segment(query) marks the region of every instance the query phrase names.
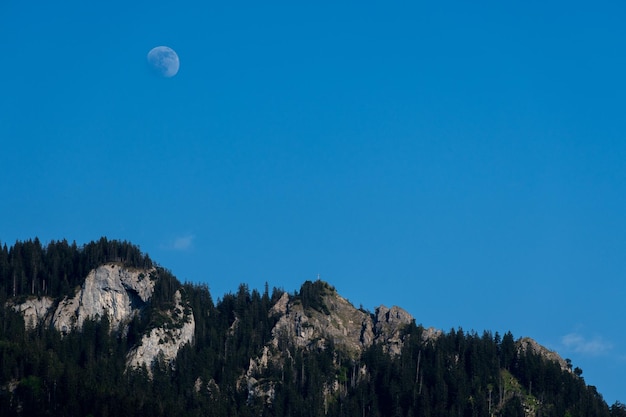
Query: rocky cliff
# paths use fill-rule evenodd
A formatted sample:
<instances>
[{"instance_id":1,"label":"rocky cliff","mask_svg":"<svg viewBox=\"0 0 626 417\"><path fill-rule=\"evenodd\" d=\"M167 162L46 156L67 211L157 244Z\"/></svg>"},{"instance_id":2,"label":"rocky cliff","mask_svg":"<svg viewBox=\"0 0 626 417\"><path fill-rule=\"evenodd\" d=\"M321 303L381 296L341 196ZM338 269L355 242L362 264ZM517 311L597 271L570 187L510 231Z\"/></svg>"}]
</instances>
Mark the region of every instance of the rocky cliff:
<instances>
[{"instance_id":1,"label":"rocky cliff","mask_svg":"<svg viewBox=\"0 0 626 417\"><path fill-rule=\"evenodd\" d=\"M547 348L541 345L530 337L523 337L516 341L518 352L529 351L542 357L548 360L558 363L561 369L565 371L572 372L571 367L566 360L561 357L558 353Z\"/></svg>"},{"instance_id":2,"label":"rocky cliff","mask_svg":"<svg viewBox=\"0 0 626 417\"><path fill-rule=\"evenodd\" d=\"M156 268L146 269L128 268L116 263L108 263L90 271L83 283L75 292L73 296L57 300L50 297L29 298L22 302L13 304L13 309L23 315L27 328L33 328L38 325L51 326L63 334L81 330L86 319L97 320L107 317L111 331L118 331L125 333L131 320L142 313L151 301L158 276ZM138 367L145 364L148 368L158 357L168 363L175 359L179 349L186 343L192 343L195 325L193 315L183 300L180 291L175 292L173 308L160 312L161 319L159 325L151 327L148 333L143 335L138 345L132 348L127 357L128 366Z\"/></svg>"},{"instance_id":3,"label":"rocky cliff","mask_svg":"<svg viewBox=\"0 0 626 417\"><path fill-rule=\"evenodd\" d=\"M83 322L87 319L107 316L112 329L116 330L129 321L150 299L154 290L155 281L154 270L128 269L116 264L107 264L92 270L86 278L82 286L73 297L62 300L52 316L52 324L58 331L65 332L82 328Z\"/></svg>"},{"instance_id":4,"label":"rocky cliff","mask_svg":"<svg viewBox=\"0 0 626 417\"><path fill-rule=\"evenodd\" d=\"M44 297L46 296L38 298L27 298L24 302L12 305L13 309L23 315L26 329L32 329L46 321L50 310L54 304L54 300L50 297Z\"/></svg>"},{"instance_id":5,"label":"rocky cliff","mask_svg":"<svg viewBox=\"0 0 626 417\"><path fill-rule=\"evenodd\" d=\"M194 317L190 310L184 304L182 300L181 291L175 292L175 303L173 309L161 312L163 323L161 326L150 329L149 333L144 334L139 344L131 350L127 358L127 365L135 368L143 366L144 364L149 371L155 360L161 359L167 362L171 362L177 355L180 348L184 345L193 342L193 338L195 327Z\"/></svg>"},{"instance_id":6,"label":"rocky cliff","mask_svg":"<svg viewBox=\"0 0 626 417\"><path fill-rule=\"evenodd\" d=\"M251 358L249 367L242 379L242 384L246 384L250 398L260 397L271 403L276 384L264 378L264 372L270 365L281 367L285 360L291 360L289 351L285 346L290 346L307 351L326 350L331 344L335 349L339 349L356 361L363 352L374 344L380 344L384 352L392 356L400 355L405 339L403 329L415 320L409 313L397 306L389 308L381 305L372 313L356 308L346 299L339 295L333 287L326 283L319 281L311 285L317 288L312 296L315 300L314 305L305 305L302 294L298 296L284 293L270 310L270 315L277 320L272 332L272 338L259 357ZM423 340L435 339L442 333L434 329L427 329L423 335ZM334 392L339 388L336 383L324 388L326 392ZM359 371L359 378L367 375L367 369L363 366Z\"/></svg>"},{"instance_id":7,"label":"rocky cliff","mask_svg":"<svg viewBox=\"0 0 626 417\"><path fill-rule=\"evenodd\" d=\"M258 382L270 364L281 367L288 354L284 346L290 346L307 351L323 350L330 346L340 349L355 360L373 344L380 344L384 352L392 356L400 355L405 341L403 329L415 319L407 312L396 305L390 308L381 305L372 313L355 307L329 284L319 281L306 284L313 294L309 295L283 293L270 309L269 314L275 321L271 339L257 356L250 358L250 364L243 377L250 391L268 396L267 390L261 389ZM19 303L12 303L13 309L21 313L28 329L40 325L53 327L63 334L81 330L85 320L107 317L111 330L125 333L131 320L142 313L151 302L158 276L156 268L146 269L126 268L120 264L110 263L92 269L73 296L58 300L48 297L28 298ZM170 364L176 357L181 347L194 341L195 322L193 312L178 289L168 307L156 313L152 323L140 336L140 340L127 353L127 367L139 368L145 365L148 370L157 359ZM528 337L517 341L517 351L530 350L550 360L558 362L562 369L569 370L567 362L555 352L550 351ZM429 328L422 333L423 341L434 340L442 334L440 330ZM231 332L239 325L236 318L231 327Z\"/></svg>"},{"instance_id":8,"label":"rocky cliff","mask_svg":"<svg viewBox=\"0 0 626 417\"><path fill-rule=\"evenodd\" d=\"M448 333L414 324L413 317L401 308L380 306L371 311L355 307L327 283L306 281L297 292L287 293L278 288L259 292L241 284L237 292L225 294L214 303L208 284L180 283L169 271L159 266L132 244L104 239L81 246L62 241L42 247L37 240L0 247L0 361L0 415L17 417L43 415L124 415L143 416L270 415L274 416L335 415L421 415L498 415L502 416L559 415L613 417L595 387L587 386L578 367L529 338L515 339L509 331L502 337L497 333L453 330Z\"/></svg>"},{"instance_id":9,"label":"rocky cliff","mask_svg":"<svg viewBox=\"0 0 626 417\"><path fill-rule=\"evenodd\" d=\"M286 338L300 348L322 348L331 341L336 346L340 346L352 355L357 356L374 343L382 343L384 350L392 354L398 354L402 347L401 330L414 320L409 313L397 306L390 308L383 306L378 307L374 314L355 308L349 301L342 297L331 287L327 285L322 295L321 309L305 308L301 300L297 297L284 293L270 311L278 320L272 332L273 336L272 345L277 348L280 338Z\"/></svg>"}]
</instances>

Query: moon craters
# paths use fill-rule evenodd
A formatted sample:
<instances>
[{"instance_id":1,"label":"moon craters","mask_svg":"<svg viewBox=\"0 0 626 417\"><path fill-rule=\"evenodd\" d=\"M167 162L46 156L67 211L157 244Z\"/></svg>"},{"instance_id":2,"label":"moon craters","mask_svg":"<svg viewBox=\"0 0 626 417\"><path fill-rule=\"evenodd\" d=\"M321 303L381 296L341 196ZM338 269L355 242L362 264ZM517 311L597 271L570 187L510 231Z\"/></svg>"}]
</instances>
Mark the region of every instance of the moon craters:
<instances>
[{"instance_id":1,"label":"moon craters","mask_svg":"<svg viewBox=\"0 0 626 417\"><path fill-rule=\"evenodd\" d=\"M170 78L176 75L179 69L180 64L178 55L172 48L165 46L157 46L149 51L147 58L148 62L153 70L162 77Z\"/></svg>"}]
</instances>

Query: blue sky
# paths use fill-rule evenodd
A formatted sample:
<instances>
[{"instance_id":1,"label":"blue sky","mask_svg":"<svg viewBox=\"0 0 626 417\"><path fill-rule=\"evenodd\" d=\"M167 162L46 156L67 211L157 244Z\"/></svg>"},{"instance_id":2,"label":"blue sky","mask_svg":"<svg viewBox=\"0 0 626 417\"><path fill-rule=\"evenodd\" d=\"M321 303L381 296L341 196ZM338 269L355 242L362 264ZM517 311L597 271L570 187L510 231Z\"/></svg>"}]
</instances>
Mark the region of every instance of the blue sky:
<instances>
[{"instance_id":1,"label":"blue sky","mask_svg":"<svg viewBox=\"0 0 626 417\"><path fill-rule=\"evenodd\" d=\"M511 332L517 337L530 336L573 361L610 404L626 398L622 383L626 372L626 304L626 116L626 5L621 1L429 2L316 2L311 4L240 2L163 1L57 2L4 0L0 5L0 40L3 52L0 68L0 240L7 243L38 236L43 242L64 238L81 244L104 236L132 241L183 281L207 282L215 300L243 282L262 290L264 283L291 291L318 274L357 306L400 305L425 326ZM150 71L145 54L159 44L174 48L180 57L180 71L174 78L160 78Z\"/></svg>"}]
</instances>

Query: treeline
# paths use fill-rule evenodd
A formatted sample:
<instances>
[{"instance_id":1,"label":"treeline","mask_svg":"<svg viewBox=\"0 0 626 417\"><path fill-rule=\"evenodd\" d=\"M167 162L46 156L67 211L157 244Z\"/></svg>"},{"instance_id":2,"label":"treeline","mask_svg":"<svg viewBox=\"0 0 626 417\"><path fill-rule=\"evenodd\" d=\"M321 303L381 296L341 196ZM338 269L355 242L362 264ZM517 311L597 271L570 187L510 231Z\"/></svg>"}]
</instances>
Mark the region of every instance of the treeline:
<instances>
[{"instance_id":1,"label":"treeline","mask_svg":"<svg viewBox=\"0 0 626 417\"><path fill-rule=\"evenodd\" d=\"M620 403L609 408L595 388L586 386L584 380L567 371L563 371L559 365L529 351L519 351L510 332L501 337L485 331L482 335L465 332L461 329L453 330L434 341L424 342L422 336L424 329L413 324L406 330L408 338L400 356L390 357L380 344L372 346L356 361L330 346L325 350L307 353L292 346L288 348L291 361L286 361L283 369L270 370L262 376L267 381L277 381L274 400L271 406L272 415L305 417L314 416L371 416L375 417L398 416L450 417L497 416L501 417L548 416L577 416L614 417L623 416L624 408ZM258 405L253 413L263 413L264 407Z\"/></svg>"},{"instance_id":2,"label":"treeline","mask_svg":"<svg viewBox=\"0 0 626 417\"><path fill-rule=\"evenodd\" d=\"M10 308L0 309L0 409L3 417L32 416L216 416L249 416L256 409L248 400L248 393L241 379L251 360L270 339L275 320L268 317L269 309L283 292L275 289L270 297L267 290L261 294L242 285L236 294L227 294L215 306L207 286L174 282L155 287L155 295L161 298L160 306L166 306L165 295L180 290L186 303L192 308L196 325L193 345L187 345L180 351L173 367L158 359L151 369L126 369L126 355L158 318L159 309L153 305L131 321L126 331L110 332L107 318L85 321L83 329L63 336L52 328L41 326L31 331L25 329L23 318ZM165 271L166 278L172 277Z\"/></svg>"},{"instance_id":3,"label":"treeline","mask_svg":"<svg viewBox=\"0 0 626 417\"><path fill-rule=\"evenodd\" d=\"M364 356L363 361L372 371L372 377L358 385L346 395L353 409L370 407L377 410L380 416L401 415L440 416L485 416L494 415L510 417L530 415L539 416L610 416L610 411L603 399L593 387L587 387L584 380L567 371L563 371L558 363L549 361L529 350L519 350L511 333L507 332L503 337L486 332L481 335L474 332L465 333L461 328L442 335L434 342L422 342L423 327L412 325L407 330L409 337L400 356L391 360L386 358L380 346L374 346ZM358 398L372 398L365 402L359 402Z\"/></svg>"},{"instance_id":4,"label":"treeline","mask_svg":"<svg viewBox=\"0 0 626 417\"><path fill-rule=\"evenodd\" d=\"M118 262L129 267L148 268L152 266L152 262L148 255L142 254L139 248L126 241L110 240L103 237L99 240L79 247L75 242L70 244L66 240L50 242L46 245L42 245L38 238L22 242L18 241L9 248L6 244L0 244L0 301L9 297L28 296L33 295L40 296L45 295L56 297L70 294L76 286L80 285L90 270L104 263L111 262Z\"/></svg>"},{"instance_id":5,"label":"treeline","mask_svg":"<svg viewBox=\"0 0 626 417\"><path fill-rule=\"evenodd\" d=\"M32 416L156 417L160 416L275 417L351 416L498 417L536 416L547 417L626 417L626 408L618 402L609 408L594 387L587 386L583 378L532 352L520 350L510 331L503 335L452 330L434 339L423 338L424 328L413 323L405 329L405 344L401 354L393 357L384 352L382 345L374 345L356 359L328 341L324 347L309 351L297 348L288 338L279 338L277 347L271 347L271 354L282 359L278 364L269 359L266 369L250 373L257 382L249 386L246 378L252 359L261 356L272 335L277 318L270 315L271 308L283 294L282 290L265 286L263 293L240 284L238 291L214 302L207 286L180 282L166 270L157 267L157 280L152 303L121 332L109 332L106 316L102 321L87 320L82 330L63 336L53 329L43 326L27 331L21 316L9 308L0 308L0 408L3 417ZM158 359L151 369L126 370L126 355L158 318L160 310L171 306L173 294L181 290L185 302L193 312L196 326L193 344L181 349L173 367ZM78 255L60 271L79 271L84 279L86 266L91 264L84 258L87 247L93 262L134 260L128 265L153 265L141 252L126 259L128 247L118 242L107 252L109 241L102 240L74 250ZM327 312L321 296L332 287L319 282L306 282L294 298L308 307ZM49 256L50 244L43 251Z\"/></svg>"}]
</instances>

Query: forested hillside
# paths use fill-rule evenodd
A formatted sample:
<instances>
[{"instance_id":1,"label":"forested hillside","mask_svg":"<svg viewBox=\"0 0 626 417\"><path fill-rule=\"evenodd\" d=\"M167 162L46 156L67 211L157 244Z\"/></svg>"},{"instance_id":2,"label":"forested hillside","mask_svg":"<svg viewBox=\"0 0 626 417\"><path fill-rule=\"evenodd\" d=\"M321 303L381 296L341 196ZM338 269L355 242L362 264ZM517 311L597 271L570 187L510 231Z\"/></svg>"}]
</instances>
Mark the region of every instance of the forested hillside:
<instances>
[{"instance_id":1,"label":"forested hillside","mask_svg":"<svg viewBox=\"0 0 626 417\"><path fill-rule=\"evenodd\" d=\"M2 416L355 416L559 416L624 417L626 408L618 402L609 408L595 388L586 385L579 369L576 373L523 346L510 334L465 332L460 328L428 338L423 327L412 322L403 329L401 354L392 355L376 342L357 356L329 340L302 348L286 337L274 346L271 342L278 317L270 312L285 292L265 286L263 293L242 284L235 294L226 294L215 303L207 285L180 283L166 270L157 266L158 278L150 304L120 330L111 330L106 316L86 320L81 330L62 334L43 323L28 331L22 316L11 307L17 300L48 295L59 302L80 285L91 269L105 262L117 262L131 268L155 267L149 257L132 244L103 239L81 247L62 241L43 246L37 239L0 248L0 348L0 408ZM173 363L158 359L150 367L128 368L126 358L129 351L146 332L163 320L162 310L171 304L175 292L179 290L195 318L194 343L184 345ZM305 313L313 309L333 320L332 313L320 295L330 287L321 281L304 283L301 291L288 296L304 306ZM249 385L251 363L271 351L280 361L268 361L255 375L263 392Z\"/></svg>"},{"instance_id":2,"label":"forested hillside","mask_svg":"<svg viewBox=\"0 0 626 417\"><path fill-rule=\"evenodd\" d=\"M107 262L119 262L127 266L146 268L152 266L152 261L147 255L143 255L137 246L130 243L103 238L96 242L91 242L79 248L75 242L69 244L66 240L58 241L53 241L44 246L37 238L23 242L17 242L8 249L6 243L0 246L0 296L11 297L26 295L47 295L55 297L63 295L69 295L76 285L80 285L91 269Z\"/></svg>"}]
</instances>

